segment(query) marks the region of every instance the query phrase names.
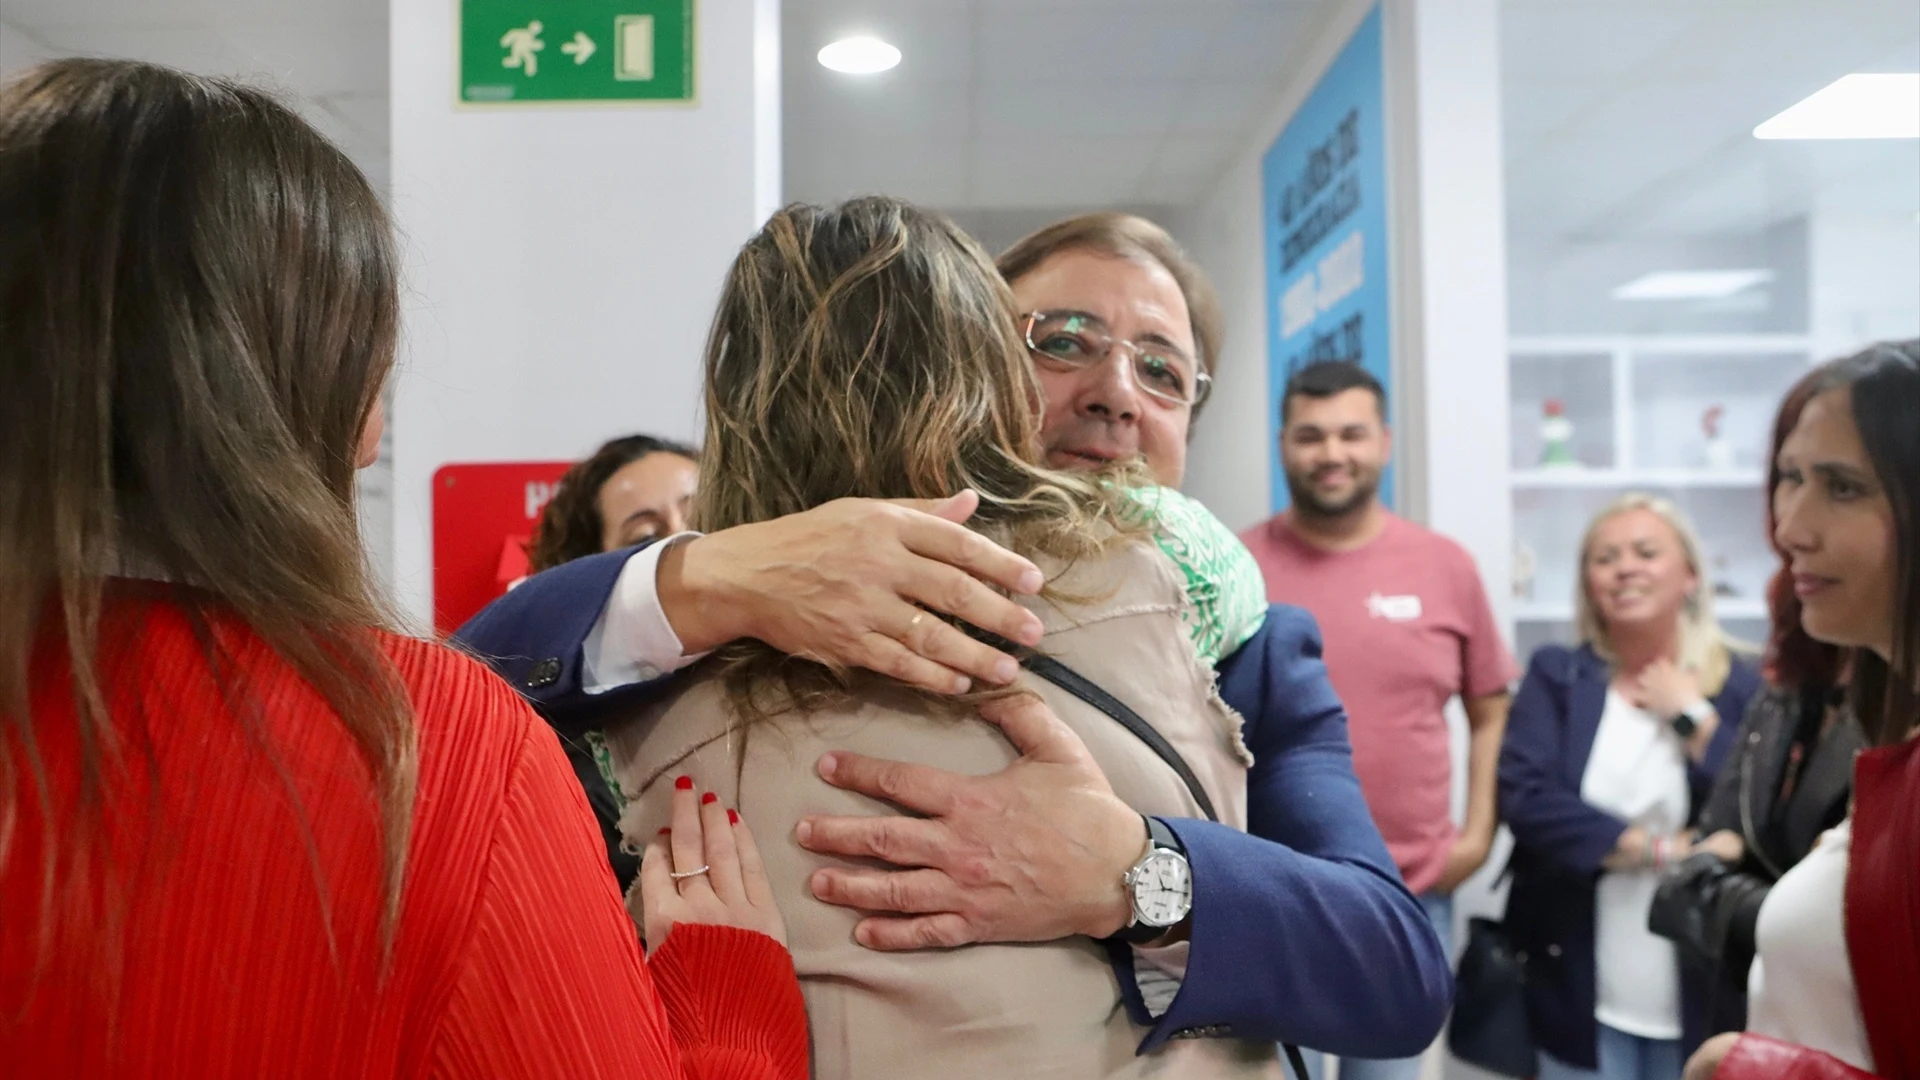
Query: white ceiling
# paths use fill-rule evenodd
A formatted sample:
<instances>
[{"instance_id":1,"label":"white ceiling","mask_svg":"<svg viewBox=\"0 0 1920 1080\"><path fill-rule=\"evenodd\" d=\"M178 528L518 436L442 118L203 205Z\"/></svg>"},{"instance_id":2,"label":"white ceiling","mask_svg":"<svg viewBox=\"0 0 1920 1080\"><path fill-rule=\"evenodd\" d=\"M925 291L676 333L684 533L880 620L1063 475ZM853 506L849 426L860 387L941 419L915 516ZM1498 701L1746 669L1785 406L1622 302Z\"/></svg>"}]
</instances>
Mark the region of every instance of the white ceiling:
<instances>
[{"instance_id":1,"label":"white ceiling","mask_svg":"<svg viewBox=\"0 0 1920 1080\"><path fill-rule=\"evenodd\" d=\"M788 197L821 200L876 189L970 214L990 231L1057 207L1178 205L1204 192L1265 119L1329 0L785 0L785 176ZM1920 0L1504 0L1502 22L1510 231L1524 239L1748 233L1823 205L1891 215L1920 212L1920 142L1762 143L1749 135L1755 124L1847 71L1920 71ZM0 74L54 54L125 55L277 83L383 185L388 167L386 0L0 0ZM812 59L821 43L851 31L874 32L901 46L906 59L895 71L860 81L826 71Z\"/></svg>"},{"instance_id":2,"label":"white ceiling","mask_svg":"<svg viewBox=\"0 0 1920 1080\"><path fill-rule=\"evenodd\" d=\"M1005 209L1182 203L1202 194L1270 112L1326 0L786 0L783 25L784 171L788 197L821 202L875 190L946 208ZM876 76L854 77L828 71L814 60L821 45L853 33L871 33L898 46L905 56L899 67Z\"/></svg>"},{"instance_id":3,"label":"white ceiling","mask_svg":"<svg viewBox=\"0 0 1920 1080\"><path fill-rule=\"evenodd\" d=\"M1763 142L1750 136L1753 126L1850 71L1920 71L1920 0L1505 0L1501 15L1509 228L1517 237L1600 238L1751 233L1814 209L1833 207L1861 213L1910 216L1920 211L1920 140L1837 142Z\"/></svg>"}]
</instances>

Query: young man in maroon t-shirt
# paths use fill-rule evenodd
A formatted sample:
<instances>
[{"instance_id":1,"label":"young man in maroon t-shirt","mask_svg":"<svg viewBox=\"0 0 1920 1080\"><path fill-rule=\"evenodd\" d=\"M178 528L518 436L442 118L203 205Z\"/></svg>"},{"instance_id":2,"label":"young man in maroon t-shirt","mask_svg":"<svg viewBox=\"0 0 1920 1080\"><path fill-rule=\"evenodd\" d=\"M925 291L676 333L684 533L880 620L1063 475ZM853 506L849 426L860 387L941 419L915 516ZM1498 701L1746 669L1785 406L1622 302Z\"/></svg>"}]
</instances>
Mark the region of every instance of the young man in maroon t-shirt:
<instances>
[{"instance_id":1,"label":"young man in maroon t-shirt","mask_svg":"<svg viewBox=\"0 0 1920 1080\"><path fill-rule=\"evenodd\" d=\"M1486 861L1496 831L1496 768L1509 705L1508 688L1519 672L1497 628L1477 567L1461 545L1388 512L1377 491L1391 448L1382 385L1359 365L1325 362L1304 367L1290 381L1282 401L1281 455L1292 500L1291 508L1241 535L1263 570L1269 601L1305 607L1321 624L1330 679L1349 713L1355 768L1371 811L1408 886L1422 901L1445 943L1451 941L1452 891ZM1466 824L1456 829L1451 816L1452 761L1444 708L1455 695L1463 699L1471 730ZM1342 1080L1396 1080L1418 1076L1418 1058L1393 1061L1342 1060Z\"/></svg>"}]
</instances>

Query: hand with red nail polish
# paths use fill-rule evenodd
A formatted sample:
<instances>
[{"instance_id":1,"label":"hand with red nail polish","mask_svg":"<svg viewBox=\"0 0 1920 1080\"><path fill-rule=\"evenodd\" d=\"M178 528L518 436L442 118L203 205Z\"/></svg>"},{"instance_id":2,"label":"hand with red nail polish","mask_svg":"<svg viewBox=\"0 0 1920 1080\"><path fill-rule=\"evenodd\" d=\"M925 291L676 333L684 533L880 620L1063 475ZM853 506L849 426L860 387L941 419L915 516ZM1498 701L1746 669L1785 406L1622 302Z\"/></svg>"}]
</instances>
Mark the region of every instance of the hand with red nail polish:
<instances>
[{"instance_id":1,"label":"hand with red nail polish","mask_svg":"<svg viewBox=\"0 0 1920 1080\"><path fill-rule=\"evenodd\" d=\"M643 855L640 878L643 938L650 953L656 953L676 923L691 923L730 926L766 934L785 945L785 926L773 897L753 836L734 810L722 806L716 792L696 793L692 776L676 777L671 798L672 825L660 830Z\"/></svg>"}]
</instances>

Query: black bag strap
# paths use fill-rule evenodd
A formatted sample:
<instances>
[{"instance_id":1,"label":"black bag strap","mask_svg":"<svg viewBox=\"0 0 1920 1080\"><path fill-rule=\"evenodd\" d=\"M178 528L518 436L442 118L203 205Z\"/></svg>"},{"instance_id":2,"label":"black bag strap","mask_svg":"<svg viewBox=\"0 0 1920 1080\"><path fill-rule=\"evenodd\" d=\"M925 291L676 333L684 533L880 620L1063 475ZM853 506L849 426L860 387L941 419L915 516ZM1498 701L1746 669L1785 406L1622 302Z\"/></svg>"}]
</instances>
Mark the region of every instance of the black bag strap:
<instances>
[{"instance_id":1,"label":"black bag strap","mask_svg":"<svg viewBox=\"0 0 1920 1080\"><path fill-rule=\"evenodd\" d=\"M1193 770L1170 742L1136 712L1102 687L1056 658L1028 652L1022 659L1022 665L1037 676L1050 682L1114 720L1142 741L1180 777L1209 821L1218 822L1219 818L1212 802ZM1282 1047L1295 1080L1311 1080L1299 1047L1283 1042ZM991 635L975 633L997 648L1016 653L1023 652L1010 643Z\"/></svg>"},{"instance_id":2,"label":"black bag strap","mask_svg":"<svg viewBox=\"0 0 1920 1080\"><path fill-rule=\"evenodd\" d=\"M1034 674L1050 682L1111 718L1143 742L1180 777L1209 821L1218 822L1219 818L1212 802L1196 775L1181 755L1160 733L1128 706L1103 688L1059 660L1033 653L1024 658L1023 665Z\"/></svg>"}]
</instances>

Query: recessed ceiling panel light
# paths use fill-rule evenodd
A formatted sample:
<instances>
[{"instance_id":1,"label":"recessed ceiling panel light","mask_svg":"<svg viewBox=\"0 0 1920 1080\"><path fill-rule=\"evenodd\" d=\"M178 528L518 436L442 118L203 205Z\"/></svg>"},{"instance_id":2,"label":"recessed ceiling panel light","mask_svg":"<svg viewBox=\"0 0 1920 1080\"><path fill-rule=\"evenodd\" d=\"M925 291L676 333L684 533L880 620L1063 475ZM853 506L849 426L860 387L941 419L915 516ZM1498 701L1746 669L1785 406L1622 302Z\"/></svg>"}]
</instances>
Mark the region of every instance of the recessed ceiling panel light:
<instances>
[{"instance_id":1,"label":"recessed ceiling panel light","mask_svg":"<svg viewBox=\"0 0 1920 1080\"><path fill-rule=\"evenodd\" d=\"M1755 138L1772 140L1920 138L1920 73L1847 75L1755 127Z\"/></svg>"},{"instance_id":2,"label":"recessed ceiling panel light","mask_svg":"<svg viewBox=\"0 0 1920 1080\"><path fill-rule=\"evenodd\" d=\"M851 37L836 41L822 48L816 56L820 64L834 71L850 74L864 75L886 71L898 65L902 55L896 47L873 37Z\"/></svg>"},{"instance_id":3,"label":"recessed ceiling panel light","mask_svg":"<svg viewBox=\"0 0 1920 1080\"><path fill-rule=\"evenodd\" d=\"M1612 289L1613 299L1633 301L1723 299L1774 279L1773 271L1757 269L1669 271L1652 272Z\"/></svg>"}]
</instances>

